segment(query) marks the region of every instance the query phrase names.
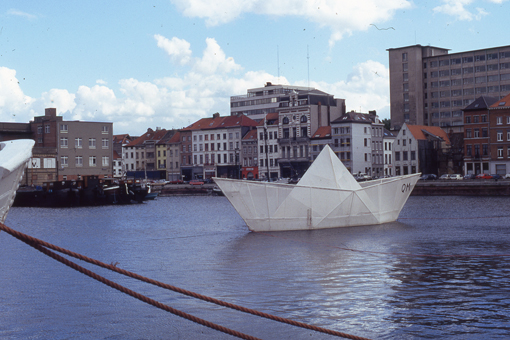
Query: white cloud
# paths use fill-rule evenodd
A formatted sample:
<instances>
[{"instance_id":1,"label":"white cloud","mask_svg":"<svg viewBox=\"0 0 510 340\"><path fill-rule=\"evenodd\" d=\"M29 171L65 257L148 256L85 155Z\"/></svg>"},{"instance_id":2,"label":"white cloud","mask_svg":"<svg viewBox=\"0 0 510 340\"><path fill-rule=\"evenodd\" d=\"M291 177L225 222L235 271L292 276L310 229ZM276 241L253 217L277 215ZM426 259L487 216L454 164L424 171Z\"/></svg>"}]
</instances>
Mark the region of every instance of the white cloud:
<instances>
[{"instance_id":1,"label":"white cloud","mask_svg":"<svg viewBox=\"0 0 510 340\"><path fill-rule=\"evenodd\" d=\"M331 94L335 95L336 98L341 98L346 99L346 107L348 111L352 110L359 111L366 113L370 110L376 110L381 119L390 118L389 105L389 69L379 62L370 60L360 63L354 66L352 71L348 76L347 80L334 83L318 82L310 82L311 86ZM297 85L308 86L302 83Z\"/></svg>"},{"instance_id":2,"label":"white cloud","mask_svg":"<svg viewBox=\"0 0 510 340\"><path fill-rule=\"evenodd\" d=\"M36 99L24 95L15 76L16 71L4 67L0 69L0 120L27 122L35 116L43 115L45 107L56 107L58 114L63 115L65 120L106 121L114 123L114 134L127 133L134 135L142 134L148 127L181 128L201 118L212 116L216 111L225 116L230 113L230 96L246 94L247 89L263 86L267 82L290 84L283 76L279 78L264 71L252 71L242 72L242 68L226 55L214 39L207 39L207 45L200 58L193 58L189 55L187 72L182 76L167 77L148 82L131 78L119 80L116 91L99 81L91 87L82 84L74 94L62 89L51 89ZM376 110L383 119L389 117L389 73L387 68L378 62L369 61L356 65L346 80L334 83L316 82L309 85L346 100L347 108L365 111ZM186 41L177 39L183 46L188 45ZM303 82L292 85L308 86ZM180 59L176 59L175 63L180 63Z\"/></svg>"},{"instance_id":3,"label":"white cloud","mask_svg":"<svg viewBox=\"0 0 510 340\"><path fill-rule=\"evenodd\" d=\"M154 36L157 42L157 46L161 48L170 56L173 61L182 66L187 64L191 61L191 57L192 53L190 49L190 45L187 41L174 37L170 40L158 34Z\"/></svg>"},{"instance_id":4,"label":"white cloud","mask_svg":"<svg viewBox=\"0 0 510 340\"><path fill-rule=\"evenodd\" d=\"M204 19L208 25L213 26L230 22L245 13L282 17L287 16L299 17L322 26L329 27L331 31L330 45L357 30L366 30L372 24L378 24L390 20L396 10L404 9L412 6L408 0L387 0L383 1L373 0L359 0L355 1L347 0L282 0L278 1L266 0L219 0L215 1L201 0L171 0L187 17L196 17Z\"/></svg>"},{"instance_id":5,"label":"white cloud","mask_svg":"<svg viewBox=\"0 0 510 340\"><path fill-rule=\"evenodd\" d=\"M481 20L482 17L489 14L482 8L477 7L474 12L468 9L467 7L472 4L475 0L443 0L443 4L432 9L437 13L441 13L455 17L459 20L465 20L469 21L473 20ZM504 0L491 0L491 2L496 3L500 3Z\"/></svg>"},{"instance_id":6,"label":"white cloud","mask_svg":"<svg viewBox=\"0 0 510 340\"><path fill-rule=\"evenodd\" d=\"M25 95L21 89L17 78L16 77L16 71L5 67L0 67L0 117L1 121L19 121L28 120L30 116L30 108L35 100L30 97Z\"/></svg>"},{"instance_id":7,"label":"white cloud","mask_svg":"<svg viewBox=\"0 0 510 340\"><path fill-rule=\"evenodd\" d=\"M7 11L7 14L13 16L19 16L29 20L32 20L37 18L37 16L32 14L28 13L15 9L11 9Z\"/></svg>"}]
</instances>

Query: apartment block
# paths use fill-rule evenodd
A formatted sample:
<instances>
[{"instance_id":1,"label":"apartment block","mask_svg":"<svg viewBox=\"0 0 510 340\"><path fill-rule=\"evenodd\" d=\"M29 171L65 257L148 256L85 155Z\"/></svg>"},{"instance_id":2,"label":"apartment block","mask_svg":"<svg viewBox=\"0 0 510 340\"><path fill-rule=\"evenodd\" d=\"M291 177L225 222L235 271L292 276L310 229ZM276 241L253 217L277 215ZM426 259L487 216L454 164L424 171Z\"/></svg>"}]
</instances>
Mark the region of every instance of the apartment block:
<instances>
[{"instance_id":1,"label":"apartment block","mask_svg":"<svg viewBox=\"0 0 510 340\"><path fill-rule=\"evenodd\" d=\"M416 125L438 126L448 131L456 133L463 132L463 108L469 105L478 97L484 95L499 99L510 93L510 46L505 46L454 53L449 53L449 49L430 46L414 45L410 46L388 49L389 54L391 119L392 127L398 130L406 123Z\"/></svg>"}]
</instances>

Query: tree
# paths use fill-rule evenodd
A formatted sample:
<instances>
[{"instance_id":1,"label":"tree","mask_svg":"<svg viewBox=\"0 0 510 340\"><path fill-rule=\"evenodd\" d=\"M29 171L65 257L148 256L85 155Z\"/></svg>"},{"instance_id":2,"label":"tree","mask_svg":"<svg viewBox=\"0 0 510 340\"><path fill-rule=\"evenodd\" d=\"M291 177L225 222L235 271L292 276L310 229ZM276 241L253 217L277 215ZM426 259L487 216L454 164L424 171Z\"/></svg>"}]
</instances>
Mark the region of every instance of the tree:
<instances>
[{"instance_id":1,"label":"tree","mask_svg":"<svg viewBox=\"0 0 510 340\"><path fill-rule=\"evenodd\" d=\"M391 120L387 118L385 119L383 119L382 122L384 124L384 128L388 130L391 130Z\"/></svg>"}]
</instances>

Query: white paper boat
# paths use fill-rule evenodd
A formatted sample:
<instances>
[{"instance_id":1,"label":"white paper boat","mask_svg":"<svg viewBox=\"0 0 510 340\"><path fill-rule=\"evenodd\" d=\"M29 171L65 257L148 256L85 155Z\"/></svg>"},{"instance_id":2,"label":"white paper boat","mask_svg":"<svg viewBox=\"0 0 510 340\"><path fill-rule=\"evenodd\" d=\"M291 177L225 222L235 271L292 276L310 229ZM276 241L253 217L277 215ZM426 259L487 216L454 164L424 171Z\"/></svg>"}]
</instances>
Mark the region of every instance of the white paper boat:
<instances>
[{"instance_id":1,"label":"white paper boat","mask_svg":"<svg viewBox=\"0 0 510 340\"><path fill-rule=\"evenodd\" d=\"M327 144L299 182L295 185L220 178L213 179L243 219L251 231L269 231L306 230L378 224L395 221L419 178L421 173L362 182L358 183Z\"/></svg>"},{"instance_id":2,"label":"white paper boat","mask_svg":"<svg viewBox=\"0 0 510 340\"><path fill-rule=\"evenodd\" d=\"M28 160L32 155L32 148L34 144L34 140L14 140L8 141L0 142L0 222L3 223L12 204Z\"/></svg>"}]
</instances>

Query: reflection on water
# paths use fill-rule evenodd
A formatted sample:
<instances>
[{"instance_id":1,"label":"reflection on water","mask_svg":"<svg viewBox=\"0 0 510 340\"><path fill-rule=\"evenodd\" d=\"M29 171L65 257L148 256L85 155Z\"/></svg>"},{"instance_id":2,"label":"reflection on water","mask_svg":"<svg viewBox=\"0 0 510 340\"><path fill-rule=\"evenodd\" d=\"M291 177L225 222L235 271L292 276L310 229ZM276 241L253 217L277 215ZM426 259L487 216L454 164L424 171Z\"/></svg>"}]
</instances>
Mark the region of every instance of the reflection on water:
<instances>
[{"instance_id":1,"label":"reflection on water","mask_svg":"<svg viewBox=\"0 0 510 340\"><path fill-rule=\"evenodd\" d=\"M505 338L510 337L510 289L508 285L510 249L509 198L431 197L411 197L397 222L382 225L297 232L250 233L240 218L224 197L159 198L147 204L124 207L98 207L78 209L12 209L5 224L10 227L107 263L118 262L120 267L179 287L280 316L360 336L379 339L446 338L456 339ZM4 233L0 233L1 250L0 337L17 339L78 338L123 338L224 339L225 335L155 309L93 281L47 258ZM330 337L236 312L185 297L94 268L102 275L178 309L254 336L267 339L326 338Z\"/></svg>"}]
</instances>

